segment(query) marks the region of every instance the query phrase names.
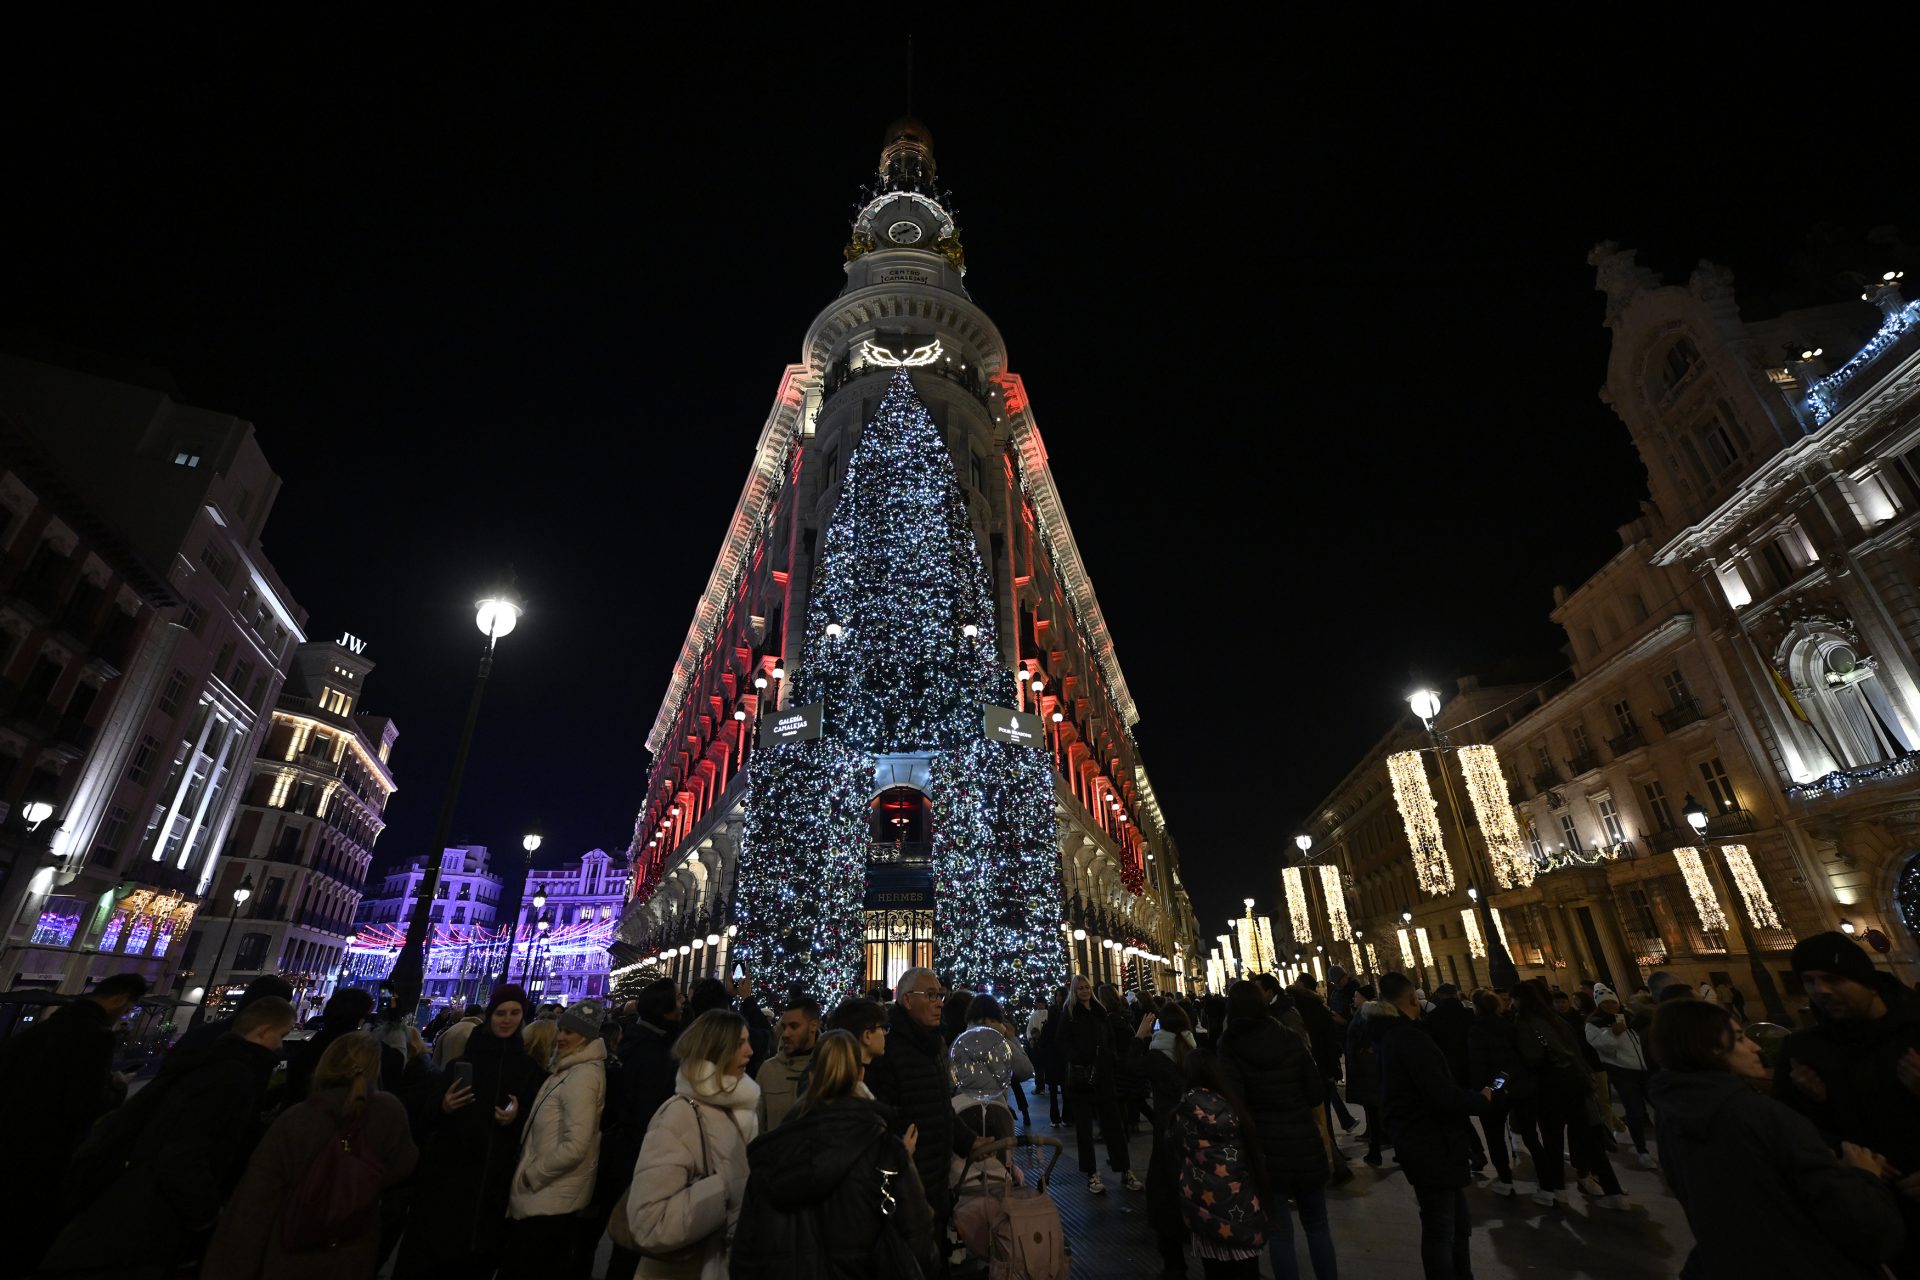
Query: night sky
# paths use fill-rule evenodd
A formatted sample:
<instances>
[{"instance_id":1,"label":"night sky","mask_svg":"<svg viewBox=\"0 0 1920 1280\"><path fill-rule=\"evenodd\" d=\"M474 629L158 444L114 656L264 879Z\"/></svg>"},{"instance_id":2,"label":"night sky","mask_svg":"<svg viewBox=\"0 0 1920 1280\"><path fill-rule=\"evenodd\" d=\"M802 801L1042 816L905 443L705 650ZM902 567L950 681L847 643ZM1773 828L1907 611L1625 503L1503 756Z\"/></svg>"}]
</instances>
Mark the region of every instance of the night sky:
<instances>
[{"instance_id":1,"label":"night sky","mask_svg":"<svg viewBox=\"0 0 1920 1280\"><path fill-rule=\"evenodd\" d=\"M1893 234L1918 206L1910 167L1870 127L1870 83L1811 107L1674 43L1605 55L1442 52L1418 31L1312 42L1297 30L1210 40L1171 29L920 35L912 95L960 215L973 293L1007 338L1142 718L1136 732L1207 932L1248 892L1272 899L1274 857L1310 808L1394 719L1410 668L1439 679L1509 661L1556 669L1550 593L1604 563L1646 490L1624 427L1596 400L1608 349L1586 250L1613 237L1676 279L1704 256L1734 267L1747 316L1853 296L1845 272L1920 265ZM690 35L634 14L605 25L472 30L78 31L12 46L7 277L0 316L15 348L67 344L167 372L185 402L249 418L284 484L266 549L321 639L352 630L377 662L364 703L400 723L384 861L419 855L430 838L479 644L469 602L511 562L531 609L497 660L455 830L514 865L529 822L546 831L542 861L625 847L644 787L647 733L775 391L812 317L836 294L852 204L907 96L903 36L879 19Z\"/></svg>"}]
</instances>

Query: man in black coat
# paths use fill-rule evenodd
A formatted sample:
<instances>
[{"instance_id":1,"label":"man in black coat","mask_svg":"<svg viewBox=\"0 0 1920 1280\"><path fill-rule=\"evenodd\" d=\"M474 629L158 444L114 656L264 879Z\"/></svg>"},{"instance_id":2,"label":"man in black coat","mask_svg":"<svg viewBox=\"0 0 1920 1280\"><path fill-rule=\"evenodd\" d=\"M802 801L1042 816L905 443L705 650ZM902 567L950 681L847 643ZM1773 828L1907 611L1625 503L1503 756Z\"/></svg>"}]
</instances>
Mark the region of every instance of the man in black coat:
<instances>
[{"instance_id":1,"label":"man in black coat","mask_svg":"<svg viewBox=\"0 0 1920 1280\"><path fill-rule=\"evenodd\" d=\"M206 1243L221 1206L244 1170L264 1123L262 1109L269 1079L280 1060L282 1042L296 1019L291 1005L276 997L261 997L235 1018L233 1028L212 1045L167 1056L157 1077L97 1127L73 1158L67 1188L79 1210L50 1248L42 1265L48 1276L143 1278L170 1275L194 1259Z\"/></svg>"},{"instance_id":2,"label":"man in black coat","mask_svg":"<svg viewBox=\"0 0 1920 1280\"><path fill-rule=\"evenodd\" d=\"M1920 999L1889 974L1879 971L1864 951L1846 935L1835 931L1810 936L1794 948L1790 959L1812 1002L1817 1024L1788 1036L1776 1064L1774 1097L1806 1115L1831 1142L1849 1141L1883 1156L1904 1176L1900 1201L1907 1224L1907 1244L1892 1270L1901 1275L1920 1275L1920 1115Z\"/></svg>"},{"instance_id":3,"label":"man in black coat","mask_svg":"<svg viewBox=\"0 0 1920 1280\"><path fill-rule=\"evenodd\" d=\"M890 1032L885 1053L868 1064L865 1082L877 1100L893 1108L895 1132L903 1136L909 1124L918 1130L914 1157L933 1215L935 1240L943 1239L951 1208L948 1186L948 1164L953 1138L952 1082L947 1063L946 1046L939 1032L944 997L938 976L928 968L912 968L901 975L889 1021Z\"/></svg>"},{"instance_id":4,"label":"man in black coat","mask_svg":"<svg viewBox=\"0 0 1920 1280\"><path fill-rule=\"evenodd\" d=\"M84 998L57 1009L0 1044L0 1130L13 1153L33 1153L31 1160L17 1155L0 1162L0 1204L16 1207L37 1204L37 1211L15 1215L17 1231L8 1243L8 1253L30 1265L41 1254L65 1219L57 1210L59 1198L45 1195L46 1174L62 1170L97 1118L121 1102L126 1086L113 1075L114 1025L148 989L145 979L133 973L109 976Z\"/></svg>"},{"instance_id":5,"label":"man in black coat","mask_svg":"<svg viewBox=\"0 0 1920 1280\"><path fill-rule=\"evenodd\" d=\"M1435 988L1430 997L1434 1008L1421 1017L1421 1025L1441 1049L1456 1083L1465 1084L1473 1079L1470 1042L1474 1016L1462 1001L1458 987L1449 982ZM1486 1154L1476 1130L1468 1125L1468 1132L1472 1142L1473 1168L1477 1170L1487 1165Z\"/></svg>"},{"instance_id":6,"label":"man in black coat","mask_svg":"<svg viewBox=\"0 0 1920 1280\"><path fill-rule=\"evenodd\" d=\"M1469 1182L1470 1117L1485 1111L1491 1103L1491 1090L1471 1090L1456 1083L1441 1048L1418 1023L1422 1011L1411 980L1401 973L1389 973L1381 979L1376 1039L1384 1117L1395 1144L1397 1158L1416 1194L1421 1220L1421 1255L1426 1280L1448 1280L1471 1275L1469 1244L1470 1224L1465 1189Z\"/></svg>"}]
</instances>

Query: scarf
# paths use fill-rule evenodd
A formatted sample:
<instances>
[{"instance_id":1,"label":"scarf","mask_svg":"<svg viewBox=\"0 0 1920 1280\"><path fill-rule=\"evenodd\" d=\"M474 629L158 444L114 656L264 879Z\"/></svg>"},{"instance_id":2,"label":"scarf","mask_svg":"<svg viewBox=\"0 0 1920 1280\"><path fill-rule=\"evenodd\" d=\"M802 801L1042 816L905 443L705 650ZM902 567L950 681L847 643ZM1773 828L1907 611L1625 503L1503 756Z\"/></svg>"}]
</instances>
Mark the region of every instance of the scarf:
<instances>
[{"instance_id":1,"label":"scarf","mask_svg":"<svg viewBox=\"0 0 1920 1280\"><path fill-rule=\"evenodd\" d=\"M1175 1046L1176 1036L1172 1032L1162 1029L1154 1032L1149 1045L1150 1051L1158 1051L1171 1059L1176 1057ZM1185 1042L1189 1051L1197 1047L1193 1033L1189 1031L1180 1033L1177 1038Z\"/></svg>"},{"instance_id":2,"label":"scarf","mask_svg":"<svg viewBox=\"0 0 1920 1280\"><path fill-rule=\"evenodd\" d=\"M751 1143L759 1133L757 1109L761 1094L760 1086L750 1077L744 1074L729 1084L710 1062L684 1063L676 1079L675 1092L696 1102L723 1110L728 1114L745 1143Z\"/></svg>"}]
</instances>

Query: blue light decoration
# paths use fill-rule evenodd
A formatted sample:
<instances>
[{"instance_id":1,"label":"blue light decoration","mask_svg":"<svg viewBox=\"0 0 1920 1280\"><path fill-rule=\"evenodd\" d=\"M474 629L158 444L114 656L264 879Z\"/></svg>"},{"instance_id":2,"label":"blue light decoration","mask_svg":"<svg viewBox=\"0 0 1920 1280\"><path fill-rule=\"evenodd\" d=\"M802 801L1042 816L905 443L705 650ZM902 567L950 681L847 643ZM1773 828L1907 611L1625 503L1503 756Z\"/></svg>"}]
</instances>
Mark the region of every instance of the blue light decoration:
<instances>
[{"instance_id":1,"label":"blue light decoration","mask_svg":"<svg viewBox=\"0 0 1920 1280\"><path fill-rule=\"evenodd\" d=\"M1860 351L1837 370L1811 384L1804 404L1816 425L1823 425L1837 412L1839 392L1846 384L1876 360L1910 331L1920 324L1920 299L1889 313L1877 333Z\"/></svg>"},{"instance_id":2,"label":"blue light decoration","mask_svg":"<svg viewBox=\"0 0 1920 1280\"><path fill-rule=\"evenodd\" d=\"M1014 703L1013 675L998 664L991 588L947 446L904 370L895 374L847 463L810 601L801 660L792 677L793 702L825 704L821 738L761 749L749 764L749 795L739 879L740 945L764 990L805 990L830 1001L859 987L864 968L863 886L877 757L906 754L928 757L939 966L974 991L991 985L1025 1009L1062 975L1061 895L1050 767L1045 752L984 741L980 706Z\"/></svg>"}]
</instances>

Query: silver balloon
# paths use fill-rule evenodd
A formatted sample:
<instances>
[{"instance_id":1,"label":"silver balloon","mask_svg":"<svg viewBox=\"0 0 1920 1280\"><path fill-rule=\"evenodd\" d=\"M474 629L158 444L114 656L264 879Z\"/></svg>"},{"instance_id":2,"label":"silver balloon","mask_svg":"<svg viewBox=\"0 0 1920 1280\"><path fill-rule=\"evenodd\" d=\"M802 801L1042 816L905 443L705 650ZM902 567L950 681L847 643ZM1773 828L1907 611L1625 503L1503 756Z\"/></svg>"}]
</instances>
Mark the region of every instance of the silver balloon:
<instances>
[{"instance_id":1,"label":"silver balloon","mask_svg":"<svg viewBox=\"0 0 1920 1280\"><path fill-rule=\"evenodd\" d=\"M1013 1063L1013 1048L1000 1032L989 1026L976 1026L966 1030L956 1037L951 1050L951 1060L958 1091L981 1102L1001 1097L1009 1086Z\"/></svg>"}]
</instances>

